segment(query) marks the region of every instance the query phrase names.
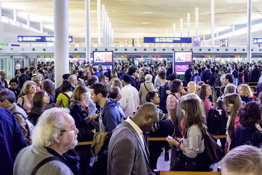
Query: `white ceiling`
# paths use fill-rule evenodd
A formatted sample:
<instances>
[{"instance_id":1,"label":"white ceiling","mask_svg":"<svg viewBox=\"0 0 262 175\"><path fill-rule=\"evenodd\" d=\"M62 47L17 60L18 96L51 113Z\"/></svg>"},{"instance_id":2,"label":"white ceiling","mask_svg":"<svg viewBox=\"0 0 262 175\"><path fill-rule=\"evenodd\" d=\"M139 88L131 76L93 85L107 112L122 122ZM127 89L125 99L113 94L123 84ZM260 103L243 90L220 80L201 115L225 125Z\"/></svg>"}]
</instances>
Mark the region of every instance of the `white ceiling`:
<instances>
[{"instance_id":1,"label":"white ceiling","mask_svg":"<svg viewBox=\"0 0 262 175\"><path fill-rule=\"evenodd\" d=\"M173 36L173 24L176 24L176 35L180 37L180 18L183 18L183 29L184 36L187 36L187 13L191 13L191 36L195 36L195 8L199 7L199 35L210 34L211 28L211 22L210 0L131 0L102 0L102 4L104 4L114 30L114 35L115 41L122 41L126 39L135 38L139 35L141 39L145 36L166 36L166 30L168 30L168 36ZM53 22L53 0L0 0L2 8L11 9L17 9L17 15L26 19L29 13L31 21L39 22L44 21L44 27L52 30L54 25ZM243 24L247 22L247 0L216 0L215 7L215 31L222 31L230 28L235 24ZM85 0L69 0L69 34L74 36L76 38L85 38ZM91 34L92 40L97 40L97 5L96 0L91 0L90 5L91 3ZM252 20L262 19L262 0L253 0L253 7Z\"/></svg>"}]
</instances>

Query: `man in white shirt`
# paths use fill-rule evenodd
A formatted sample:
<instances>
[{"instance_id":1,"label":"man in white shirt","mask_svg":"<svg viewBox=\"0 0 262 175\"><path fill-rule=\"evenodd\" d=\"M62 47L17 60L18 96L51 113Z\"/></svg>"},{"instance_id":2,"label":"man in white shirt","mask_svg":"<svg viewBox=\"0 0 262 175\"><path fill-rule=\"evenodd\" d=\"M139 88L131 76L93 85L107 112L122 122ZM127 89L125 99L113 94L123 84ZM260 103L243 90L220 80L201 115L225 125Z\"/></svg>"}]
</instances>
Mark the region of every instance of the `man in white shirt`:
<instances>
[{"instance_id":1,"label":"man in white shirt","mask_svg":"<svg viewBox=\"0 0 262 175\"><path fill-rule=\"evenodd\" d=\"M137 109L139 105L140 100L139 99L139 93L136 88L135 88L130 84L131 80L129 76L124 74L122 82L124 87L122 89L122 97L119 101L120 104L123 110L126 117L132 117L137 110Z\"/></svg>"}]
</instances>

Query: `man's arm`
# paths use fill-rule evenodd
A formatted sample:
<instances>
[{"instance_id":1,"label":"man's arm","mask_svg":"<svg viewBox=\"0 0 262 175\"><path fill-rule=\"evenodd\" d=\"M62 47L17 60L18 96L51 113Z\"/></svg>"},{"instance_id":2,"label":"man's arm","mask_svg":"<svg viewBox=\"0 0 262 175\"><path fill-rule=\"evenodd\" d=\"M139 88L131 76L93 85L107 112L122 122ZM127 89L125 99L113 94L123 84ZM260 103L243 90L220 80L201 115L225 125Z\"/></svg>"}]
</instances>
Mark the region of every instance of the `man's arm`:
<instances>
[{"instance_id":1,"label":"man's arm","mask_svg":"<svg viewBox=\"0 0 262 175\"><path fill-rule=\"evenodd\" d=\"M123 140L119 140L119 141L114 147L112 151L111 160L111 172L108 174L113 175L130 175L132 171L133 163L134 165L135 153L135 146L132 142L131 140L127 139L121 139Z\"/></svg>"}]
</instances>

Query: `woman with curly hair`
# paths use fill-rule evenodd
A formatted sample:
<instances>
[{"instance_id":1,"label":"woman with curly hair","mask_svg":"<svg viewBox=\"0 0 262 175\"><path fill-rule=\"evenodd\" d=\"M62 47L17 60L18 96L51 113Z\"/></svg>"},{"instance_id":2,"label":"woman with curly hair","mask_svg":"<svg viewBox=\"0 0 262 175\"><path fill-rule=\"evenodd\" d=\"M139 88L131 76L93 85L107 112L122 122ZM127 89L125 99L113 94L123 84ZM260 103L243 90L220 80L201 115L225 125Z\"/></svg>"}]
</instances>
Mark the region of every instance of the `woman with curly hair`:
<instances>
[{"instance_id":1,"label":"woman with curly hair","mask_svg":"<svg viewBox=\"0 0 262 175\"><path fill-rule=\"evenodd\" d=\"M238 93L240 96L242 101L246 103L251 102L249 101L254 101L253 97L253 93L250 87L248 86L250 85L244 84L240 84L238 87Z\"/></svg>"},{"instance_id":2,"label":"woman with curly hair","mask_svg":"<svg viewBox=\"0 0 262 175\"><path fill-rule=\"evenodd\" d=\"M240 118L240 123L241 125L237 127L235 135L235 147L242 145L252 145L258 147L260 147L262 140L261 128L259 124L258 123L261 119L261 109L259 103L255 102L249 102L244 106L239 109L238 114Z\"/></svg>"}]
</instances>

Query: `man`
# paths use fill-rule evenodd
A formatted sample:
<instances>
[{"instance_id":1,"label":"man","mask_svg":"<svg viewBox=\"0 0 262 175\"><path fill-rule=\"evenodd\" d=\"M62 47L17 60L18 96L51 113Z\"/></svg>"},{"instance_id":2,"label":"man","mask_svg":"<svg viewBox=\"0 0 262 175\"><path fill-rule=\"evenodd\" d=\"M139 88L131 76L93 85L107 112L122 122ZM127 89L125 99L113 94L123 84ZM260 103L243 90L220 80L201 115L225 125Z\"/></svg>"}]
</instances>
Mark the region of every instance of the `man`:
<instances>
[{"instance_id":1,"label":"man","mask_svg":"<svg viewBox=\"0 0 262 175\"><path fill-rule=\"evenodd\" d=\"M92 69L93 76L94 75L98 77L96 78L99 78L101 74L98 72L97 67L94 66Z\"/></svg>"},{"instance_id":2,"label":"man","mask_svg":"<svg viewBox=\"0 0 262 175\"><path fill-rule=\"evenodd\" d=\"M92 98L93 102L99 105L101 109L100 112L100 120L99 118L100 126L100 132L110 132L114 129L115 129L118 124L120 123L122 118L125 118L124 114L117 108L119 108L119 104L117 101L117 100L107 98L108 91L106 85L102 83L94 83L94 84L90 86L91 100ZM104 126L103 128L101 125L101 124Z\"/></svg>"},{"instance_id":3,"label":"man","mask_svg":"<svg viewBox=\"0 0 262 175\"><path fill-rule=\"evenodd\" d=\"M210 69L210 65L207 65L206 68L208 68L204 71L202 79L205 83L205 84L209 84L210 79L211 75Z\"/></svg>"},{"instance_id":4,"label":"man","mask_svg":"<svg viewBox=\"0 0 262 175\"><path fill-rule=\"evenodd\" d=\"M135 111L136 112L139 105L140 100L139 97L139 93L135 87L131 86L130 81L131 83L131 79L130 76L124 74L122 82L124 87L122 89L122 97L119 102L123 110L126 117L130 117L134 115Z\"/></svg>"},{"instance_id":5,"label":"man","mask_svg":"<svg viewBox=\"0 0 262 175\"><path fill-rule=\"evenodd\" d=\"M32 132L33 128L32 124L30 126L30 121L26 121L28 117L25 111L15 103L17 101L13 92L7 89L5 90L0 91L0 107L5 108L9 110L14 114L15 118L19 125L24 137L25 141L27 145L31 145L32 141Z\"/></svg>"},{"instance_id":6,"label":"man","mask_svg":"<svg viewBox=\"0 0 262 175\"><path fill-rule=\"evenodd\" d=\"M232 84L233 84L234 78L234 77L231 73L227 73L225 76L225 85Z\"/></svg>"},{"instance_id":7,"label":"man","mask_svg":"<svg viewBox=\"0 0 262 175\"><path fill-rule=\"evenodd\" d=\"M66 164L67 159L64 158L63 154L69 150L74 148L77 144L77 139L78 129L76 128L74 119L71 116L68 109L60 108L51 108L53 109L46 110L40 117L34 131L33 136L33 141L32 146L27 147L20 151L16 159L14 166L14 175L27 175L32 174L33 170L35 170L37 174L62 175L72 175L74 174L70 168ZM55 158L46 162L39 167L40 163L50 157ZM35 167L39 166L38 169Z\"/></svg>"},{"instance_id":8,"label":"man","mask_svg":"<svg viewBox=\"0 0 262 175\"><path fill-rule=\"evenodd\" d=\"M222 175L262 175L262 155L261 150L255 147L247 145L243 145L235 148L228 153L222 160L221 168L222 170Z\"/></svg>"},{"instance_id":9,"label":"man","mask_svg":"<svg viewBox=\"0 0 262 175\"><path fill-rule=\"evenodd\" d=\"M8 85L5 79L6 77L6 73L4 71L0 71L1 80L0 85L5 88L8 88Z\"/></svg>"},{"instance_id":10,"label":"man","mask_svg":"<svg viewBox=\"0 0 262 175\"><path fill-rule=\"evenodd\" d=\"M27 78L28 80L26 73L25 75L25 71L24 68L21 68L18 72L18 76L19 76L18 80L19 84L19 89L21 90L25 81L27 81Z\"/></svg>"},{"instance_id":11,"label":"man","mask_svg":"<svg viewBox=\"0 0 262 175\"><path fill-rule=\"evenodd\" d=\"M19 151L25 147L26 147L26 143L25 143L23 135L17 122L14 116L9 110L2 108L0 108L0 137L0 164L1 174L5 175L9 175L13 174L13 166L15 159L15 158Z\"/></svg>"},{"instance_id":12,"label":"man","mask_svg":"<svg viewBox=\"0 0 262 175\"><path fill-rule=\"evenodd\" d=\"M131 66L128 70L128 74L130 77L130 82L131 86L135 87L136 88L137 88L137 84L135 80L135 74L137 70L136 66Z\"/></svg>"},{"instance_id":13,"label":"man","mask_svg":"<svg viewBox=\"0 0 262 175\"><path fill-rule=\"evenodd\" d=\"M192 72L194 69L194 65L193 64L191 65L190 66L186 71L185 74L186 83L190 83L188 82L190 81L192 76Z\"/></svg>"},{"instance_id":14,"label":"man","mask_svg":"<svg viewBox=\"0 0 262 175\"><path fill-rule=\"evenodd\" d=\"M196 93L196 83L194 81L190 81L187 85L187 91L188 95L190 93Z\"/></svg>"},{"instance_id":15,"label":"man","mask_svg":"<svg viewBox=\"0 0 262 175\"><path fill-rule=\"evenodd\" d=\"M98 70L100 74L100 75L104 75L103 68L101 64L98 65Z\"/></svg>"},{"instance_id":16,"label":"man","mask_svg":"<svg viewBox=\"0 0 262 175\"><path fill-rule=\"evenodd\" d=\"M16 79L12 79L12 81L11 79L9 83L10 87L9 90L10 90L15 94L16 100L17 102L18 98L18 97L20 93L20 92L18 88L18 81Z\"/></svg>"},{"instance_id":17,"label":"man","mask_svg":"<svg viewBox=\"0 0 262 175\"><path fill-rule=\"evenodd\" d=\"M109 98L116 99L118 102L122 97L121 89L117 86L113 87L112 87L109 92Z\"/></svg>"},{"instance_id":18,"label":"man","mask_svg":"<svg viewBox=\"0 0 262 175\"><path fill-rule=\"evenodd\" d=\"M71 85L73 88L74 90L76 88L77 82L77 76L76 75L72 75L67 79L70 81Z\"/></svg>"},{"instance_id":19,"label":"man","mask_svg":"<svg viewBox=\"0 0 262 175\"><path fill-rule=\"evenodd\" d=\"M99 82L104 83L106 85L108 85L108 83L107 79L105 75L101 75L99 78Z\"/></svg>"},{"instance_id":20,"label":"man","mask_svg":"<svg viewBox=\"0 0 262 175\"><path fill-rule=\"evenodd\" d=\"M149 132L154 124L157 120L157 110L156 106L152 103L145 103L137 112L132 118L129 118L121 123L115 130L110 140L109 145L108 159L107 164L108 166L107 175L121 175L126 174L131 175L129 174L136 175L148 175L152 173L150 169L149 160L149 152L147 147L146 142L143 136L143 132Z\"/></svg>"},{"instance_id":21,"label":"man","mask_svg":"<svg viewBox=\"0 0 262 175\"><path fill-rule=\"evenodd\" d=\"M164 71L159 71L158 76L158 78L161 84L159 88L159 93L160 103L159 108L164 112L162 113L166 114L168 113L166 107L166 102L168 94L167 91L169 91L169 84L166 79L166 72Z\"/></svg>"}]
</instances>

